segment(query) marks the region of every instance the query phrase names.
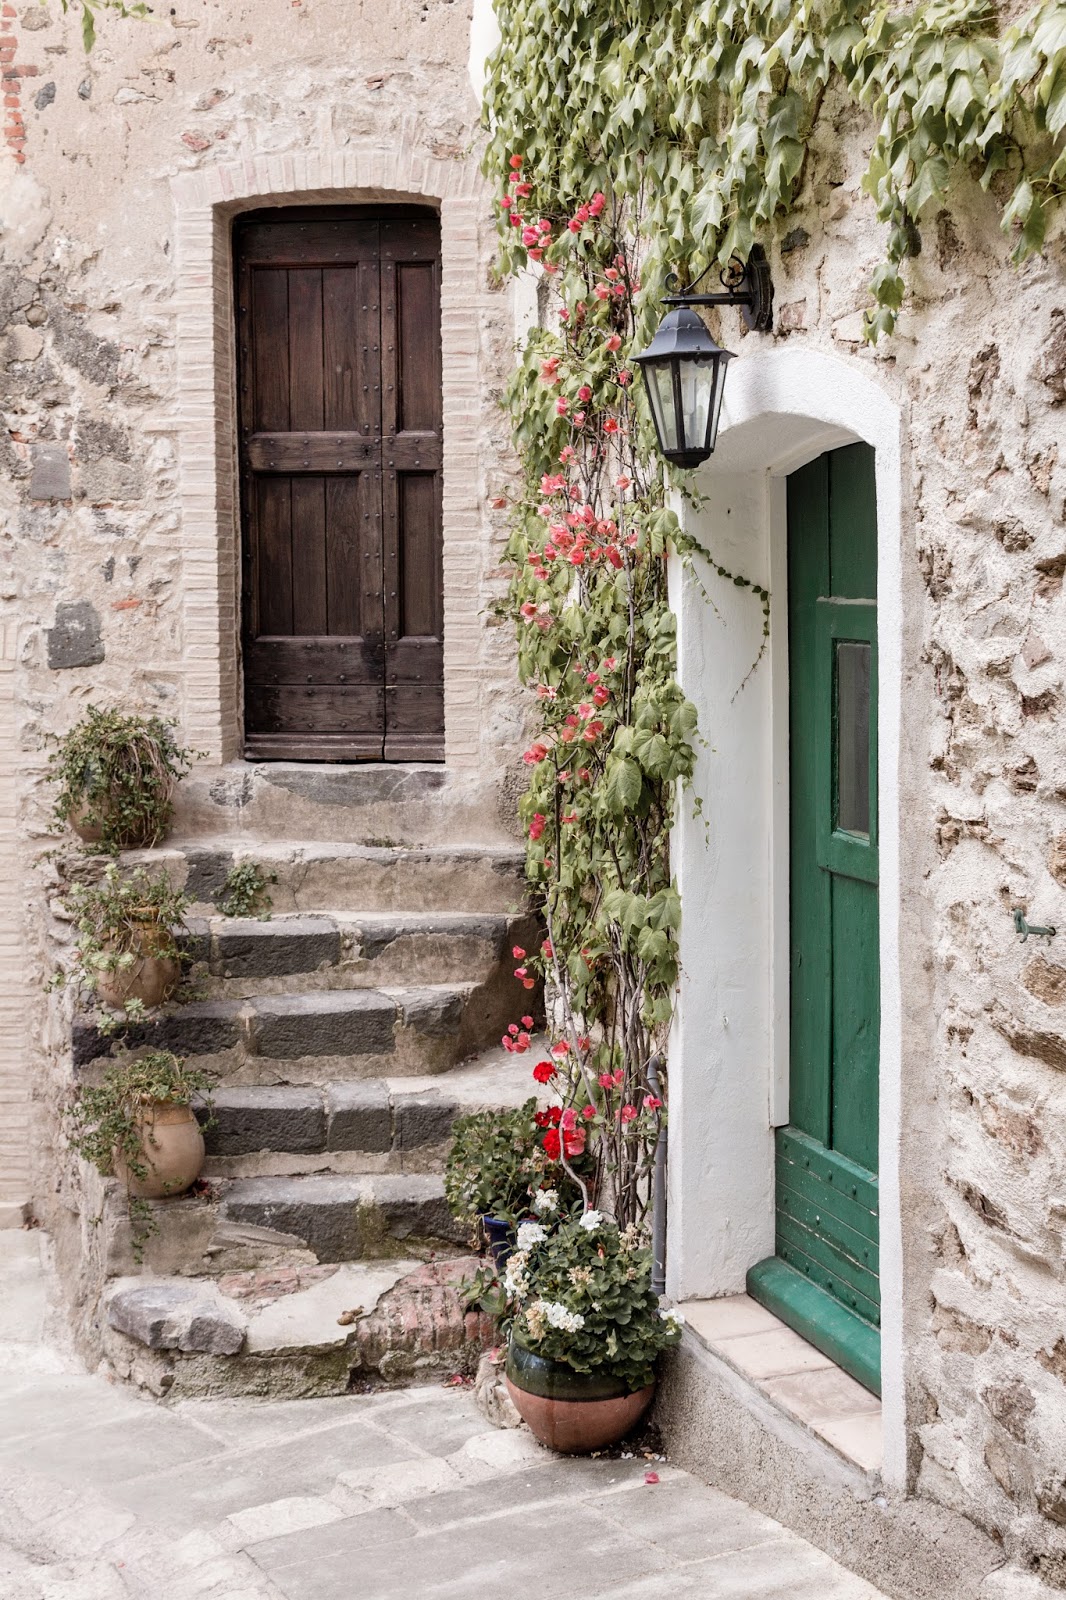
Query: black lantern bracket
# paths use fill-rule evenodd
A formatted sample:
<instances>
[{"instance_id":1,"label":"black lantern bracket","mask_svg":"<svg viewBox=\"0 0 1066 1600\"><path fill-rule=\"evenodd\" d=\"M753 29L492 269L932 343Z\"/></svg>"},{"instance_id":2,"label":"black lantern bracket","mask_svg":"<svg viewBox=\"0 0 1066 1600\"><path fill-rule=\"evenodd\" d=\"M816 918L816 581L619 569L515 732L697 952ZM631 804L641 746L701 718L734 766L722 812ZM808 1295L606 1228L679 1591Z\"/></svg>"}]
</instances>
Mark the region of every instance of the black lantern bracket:
<instances>
[{"instance_id":1,"label":"black lantern bracket","mask_svg":"<svg viewBox=\"0 0 1066 1600\"><path fill-rule=\"evenodd\" d=\"M763 332L772 330L774 292L768 259L762 247L754 243L745 263L736 253L717 271L722 290L714 292L696 292L699 285L716 266L713 262L685 292L673 292L664 297L663 304L673 307L734 306L740 309L748 330ZM679 287L676 274L671 274L666 281L666 288L676 291Z\"/></svg>"}]
</instances>

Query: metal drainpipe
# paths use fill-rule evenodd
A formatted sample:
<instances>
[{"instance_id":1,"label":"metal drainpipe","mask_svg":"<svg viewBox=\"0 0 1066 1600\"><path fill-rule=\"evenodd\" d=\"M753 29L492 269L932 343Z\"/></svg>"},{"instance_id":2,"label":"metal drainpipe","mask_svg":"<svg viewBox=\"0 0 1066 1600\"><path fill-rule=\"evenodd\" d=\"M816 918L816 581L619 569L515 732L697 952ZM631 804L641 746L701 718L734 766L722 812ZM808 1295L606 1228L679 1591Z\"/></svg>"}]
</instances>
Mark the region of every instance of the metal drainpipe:
<instances>
[{"instance_id":1,"label":"metal drainpipe","mask_svg":"<svg viewBox=\"0 0 1066 1600\"><path fill-rule=\"evenodd\" d=\"M661 1121L653 1161L652 1212L652 1265L651 1288L658 1297L665 1294L667 1203L666 1184L666 1169L668 1134L665 1121ZM649 1062L647 1074L650 1091L655 1097L660 1097L661 1082L660 1077L661 1057L656 1053Z\"/></svg>"}]
</instances>

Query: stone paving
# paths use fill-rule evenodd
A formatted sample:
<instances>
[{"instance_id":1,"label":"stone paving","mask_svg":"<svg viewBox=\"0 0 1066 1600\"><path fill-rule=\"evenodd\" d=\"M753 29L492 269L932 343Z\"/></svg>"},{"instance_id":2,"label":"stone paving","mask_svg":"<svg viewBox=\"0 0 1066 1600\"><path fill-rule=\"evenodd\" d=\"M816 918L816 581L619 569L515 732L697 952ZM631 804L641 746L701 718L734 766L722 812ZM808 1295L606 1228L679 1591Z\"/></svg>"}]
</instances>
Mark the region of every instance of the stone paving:
<instances>
[{"instance_id":1,"label":"stone paving","mask_svg":"<svg viewBox=\"0 0 1066 1600\"><path fill-rule=\"evenodd\" d=\"M50 1297L45 1238L37 1233L0 1232L0 1594L7 1600L402 1600L417 1596L437 1600L538 1600L555 1595L626 1600L883 1600L876 1590L773 1521L665 1463L653 1462L659 1482L646 1483L649 1461L553 1458L524 1430L496 1431L477 1413L470 1390L432 1387L305 1401L216 1400L160 1405L83 1371L65 1350Z\"/></svg>"}]
</instances>

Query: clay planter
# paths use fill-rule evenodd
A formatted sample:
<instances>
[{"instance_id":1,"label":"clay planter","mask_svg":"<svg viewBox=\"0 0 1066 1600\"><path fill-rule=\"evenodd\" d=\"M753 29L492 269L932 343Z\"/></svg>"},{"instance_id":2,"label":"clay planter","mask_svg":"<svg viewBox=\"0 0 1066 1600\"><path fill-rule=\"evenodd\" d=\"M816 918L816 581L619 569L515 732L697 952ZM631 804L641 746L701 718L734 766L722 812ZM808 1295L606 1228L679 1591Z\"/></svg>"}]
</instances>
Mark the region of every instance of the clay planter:
<instances>
[{"instance_id":1,"label":"clay planter","mask_svg":"<svg viewBox=\"0 0 1066 1600\"><path fill-rule=\"evenodd\" d=\"M115 1174L127 1188L130 1195L141 1198L156 1199L182 1194L200 1177L205 1157L204 1139L193 1108L189 1105L166 1101L147 1104L141 1117L143 1164L148 1170L148 1176L141 1180L130 1173L121 1157L115 1156Z\"/></svg>"},{"instance_id":2,"label":"clay planter","mask_svg":"<svg viewBox=\"0 0 1066 1600\"><path fill-rule=\"evenodd\" d=\"M160 954L173 948L170 932L147 918L139 926L139 952L131 964L114 970L97 972L93 980L96 993L104 1003L120 1010L128 1000L138 1000L147 1008L159 1006L174 992L181 978L181 963L173 954Z\"/></svg>"},{"instance_id":3,"label":"clay planter","mask_svg":"<svg viewBox=\"0 0 1066 1600\"><path fill-rule=\"evenodd\" d=\"M506 1364L506 1386L513 1404L538 1440L559 1453L583 1454L615 1444L632 1430L649 1407L655 1391L654 1384L632 1393L617 1379L578 1373L566 1364L550 1361L534 1354L512 1337Z\"/></svg>"},{"instance_id":4,"label":"clay planter","mask_svg":"<svg viewBox=\"0 0 1066 1600\"><path fill-rule=\"evenodd\" d=\"M84 843L99 843L103 836L103 828L101 824L88 822L89 807L83 798L68 812L66 821L71 828Z\"/></svg>"}]
</instances>

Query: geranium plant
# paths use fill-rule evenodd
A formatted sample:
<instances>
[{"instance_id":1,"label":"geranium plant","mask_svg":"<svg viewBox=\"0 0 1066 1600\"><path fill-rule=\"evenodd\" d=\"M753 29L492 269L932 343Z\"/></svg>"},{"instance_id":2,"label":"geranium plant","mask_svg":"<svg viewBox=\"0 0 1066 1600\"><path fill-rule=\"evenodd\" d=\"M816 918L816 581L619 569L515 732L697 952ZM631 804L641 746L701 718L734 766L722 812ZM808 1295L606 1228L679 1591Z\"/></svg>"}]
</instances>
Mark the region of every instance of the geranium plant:
<instances>
[{"instance_id":1,"label":"geranium plant","mask_svg":"<svg viewBox=\"0 0 1066 1600\"><path fill-rule=\"evenodd\" d=\"M530 1211L532 1192L542 1184L554 1165L540 1144L536 1101L533 1097L517 1108L476 1112L456 1120L452 1148L447 1159L444 1178L445 1196L458 1221L472 1223L486 1215L512 1224Z\"/></svg>"},{"instance_id":2,"label":"geranium plant","mask_svg":"<svg viewBox=\"0 0 1066 1600\"><path fill-rule=\"evenodd\" d=\"M623 1382L632 1393L653 1382L656 1357L680 1338L680 1320L674 1312L662 1310L651 1286L651 1257L634 1224L621 1231L613 1221L594 1209L551 1227L550 1219L520 1224L516 1250L508 1262L503 1284L512 1303L511 1337L538 1356L568 1365L578 1373L607 1375Z\"/></svg>"}]
</instances>

